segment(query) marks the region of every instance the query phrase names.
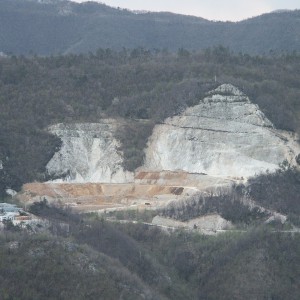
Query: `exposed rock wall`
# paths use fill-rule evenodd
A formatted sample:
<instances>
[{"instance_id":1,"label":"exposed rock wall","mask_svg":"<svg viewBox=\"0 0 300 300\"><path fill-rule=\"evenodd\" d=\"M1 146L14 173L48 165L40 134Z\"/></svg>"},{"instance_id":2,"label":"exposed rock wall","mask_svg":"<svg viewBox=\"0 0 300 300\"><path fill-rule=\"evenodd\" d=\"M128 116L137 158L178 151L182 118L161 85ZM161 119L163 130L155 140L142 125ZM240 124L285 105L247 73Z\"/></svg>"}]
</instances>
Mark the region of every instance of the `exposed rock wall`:
<instances>
[{"instance_id":1,"label":"exposed rock wall","mask_svg":"<svg viewBox=\"0 0 300 300\"><path fill-rule=\"evenodd\" d=\"M248 97L232 85L224 84L212 92L196 106L188 108L180 115L166 119L164 123L156 126L150 139L146 151L145 169L154 171L167 170L183 170L190 173L204 173L215 176L247 177L268 171L274 171L282 161L286 159L292 161L296 155L295 148L299 151L299 147L294 141L291 134L275 130L272 124L259 109L257 105L251 103Z\"/></svg>"},{"instance_id":2,"label":"exposed rock wall","mask_svg":"<svg viewBox=\"0 0 300 300\"><path fill-rule=\"evenodd\" d=\"M228 84L224 84L208 94L198 105L188 108L180 115L168 118L161 124L155 126L153 133L149 139L144 166L140 169L148 172L175 171L198 174L204 173L213 176L217 176L239 178L253 176L263 172L276 170L281 162L286 159L291 163L300 151L299 147L291 133L276 130L271 123L259 109L257 105L251 103L248 97L235 87ZM118 126L122 126L122 121L109 119L105 119L97 123L69 124L57 124L50 127L49 131L61 138L63 143L61 148L48 163L47 170L49 174L69 182L88 182L119 183L134 182L133 174L125 171L122 166L123 160L122 154L118 149L120 145L115 135ZM160 184L167 184L165 178L160 177ZM142 178L137 178L138 183Z\"/></svg>"},{"instance_id":3,"label":"exposed rock wall","mask_svg":"<svg viewBox=\"0 0 300 300\"><path fill-rule=\"evenodd\" d=\"M119 145L119 141L115 139L114 134L118 126L118 122L114 120L106 119L98 123L57 124L49 127L49 131L59 137L62 141L62 147L53 157L49 162L46 167L49 174L56 177L61 177L63 181L72 182L92 182L115 183L133 182L133 174L123 170L122 164L123 160L122 155L118 150Z\"/></svg>"}]
</instances>

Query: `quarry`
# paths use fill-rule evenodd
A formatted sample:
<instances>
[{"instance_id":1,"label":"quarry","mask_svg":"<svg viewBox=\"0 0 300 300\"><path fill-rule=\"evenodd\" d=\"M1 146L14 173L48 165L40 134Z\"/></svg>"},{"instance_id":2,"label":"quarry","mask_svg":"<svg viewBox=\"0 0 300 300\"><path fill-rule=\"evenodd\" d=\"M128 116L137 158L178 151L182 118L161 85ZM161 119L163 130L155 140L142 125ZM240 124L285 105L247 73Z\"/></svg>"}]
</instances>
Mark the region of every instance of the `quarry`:
<instances>
[{"instance_id":1,"label":"quarry","mask_svg":"<svg viewBox=\"0 0 300 300\"><path fill-rule=\"evenodd\" d=\"M133 172L123 170L123 155L120 149L120 143L115 136L118 126L122 126L123 120L103 119L96 123L57 124L50 126L47 130L61 139L62 147L47 164L47 172L54 180L46 182L36 182L25 184L17 197L22 203L31 203L45 199L51 203L57 203L71 207L80 212L89 212L94 211L103 212L128 209L145 209L158 210L178 201L186 201L196 195L215 195L228 193L234 185L247 184L247 179L268 172L275 172L283 161L287 161L290 165L297 165L295 158L300 152L300 148L295 135L291 132L276 129L255 103L251 103L250 99L235 86L228 84L224 84L209 93L194 106L186 109L180 114L166 119L161 123L156 125L146 147L144 164ZM230 226L226 220L219 220L217 215L217 228L221 229ZM157 218L153 221L158 224L169 223L163 218ZM200 221L199 226L204 226ZM208 223L212 223L211 218Z\"/></svg>"},{"instance_id":2,"label":"quarry","mask_svg":"<svg viewBox=\"0 0 300 300\"><path fill-rule=\"evenodd\" d=\"M300 15L300 4L279 3L275 1L238 2L233 0L203 2L147 1L51 0L0 0L0 276L0 300L86 300L112 299L135 300L175 300L192 299L221 300L300 299Z\"/></svg>"}]
</instances>

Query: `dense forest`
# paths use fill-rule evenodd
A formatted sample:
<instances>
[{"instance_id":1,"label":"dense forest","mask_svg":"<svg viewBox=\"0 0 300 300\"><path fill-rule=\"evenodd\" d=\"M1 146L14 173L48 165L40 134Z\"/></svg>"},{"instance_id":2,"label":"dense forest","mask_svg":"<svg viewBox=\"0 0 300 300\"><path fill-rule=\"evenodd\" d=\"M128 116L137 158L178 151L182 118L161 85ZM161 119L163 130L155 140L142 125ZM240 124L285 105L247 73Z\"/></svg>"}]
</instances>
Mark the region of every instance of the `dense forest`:
<instances>
[{"instance_id":1,"label":"dense forest","mask_svg":"<svg viewBox=\"0 0 300 300\"><path fill-rule=\"evenodd\" d=\"M45 165L60 146L60 140L46 132L47 126L60 122L95 122L108 117L127 119L127 125L120 129L118 136L122 142L125 159L125 168L132 170L141 165L143 158L143 150L154 125L169 116L179 113L188 106L194 105L205 96L207 92L222 83L231 83L237 86L250 97L251 101L258 104L261 109L277 128L300 132L300 56L296 54L269 57L232 54L228 49L221 46L196 53L180 48L176 54L165 51L151 51L140 48L129 50L114 51L109 49L100 49L95 53L75 55L40 57L36 56L32 57L0 57L0 158L2 167L0 171L0 190L7 188L19 189L24 182L46 179Z\"/></svg>"},{"instance_id":2,"label":"dense forest","mask_svg":"<svg viewBox=\"0 0 300 300\"><path fill-rule=\"evenodd\" d=\"M262 206L272 209L287 215L290 222L299 227L300 225L300 171L295 168L285 164L276 173L261 175L255 178L250 179L247 189L249 196Z\"/></svg>"},{"instance_id":3,"label":"dense forest","mask_svg":"<svg viewBox=\"0 0 300 300\"><path fill-rule=\"evenodd\" d=\"M121 299L288 299L299 299L300 234L296 234L275 232L266 226L251 229L247 232L231 232L217 236L206 236L191 232L179 230L171 234L142 224L122 224L108 222L96 215L82 216L75 215L67 211L52 207L45 203L34 205L33 212L52 222L47 231L40 229L39 233L32 234L29 226L27 233L14 226L7 226L0 234L0 289L1 299Z\"/></svg>"},{"instance_id":4,"label":"dense forest","mask_svg":"<svg viewBox=\"0 0 300 300\"><path fill-rule=\"evenodd\" d=\"M274 12L239 22L227 22L211 21L198 17L180 15L165 12L157 13L139 13L119 8L113 8L104 4L93 2L77 3L69 1L49 0L45 1L33 0L0 0L0 51L9 54L34 54L43 55L77 53L86 53L95 51L99 48L110 48L119 50L124 47L129 48L143 47L149 49L169 49L176 52L178 48L184 47L190 50L197 50L220 45L231 48L237 53L241 52L251 54L266 54L270 52L283 53L299 50L300 44L300 31L299 10L294 11Z\"/></svg>"}]
</instances>

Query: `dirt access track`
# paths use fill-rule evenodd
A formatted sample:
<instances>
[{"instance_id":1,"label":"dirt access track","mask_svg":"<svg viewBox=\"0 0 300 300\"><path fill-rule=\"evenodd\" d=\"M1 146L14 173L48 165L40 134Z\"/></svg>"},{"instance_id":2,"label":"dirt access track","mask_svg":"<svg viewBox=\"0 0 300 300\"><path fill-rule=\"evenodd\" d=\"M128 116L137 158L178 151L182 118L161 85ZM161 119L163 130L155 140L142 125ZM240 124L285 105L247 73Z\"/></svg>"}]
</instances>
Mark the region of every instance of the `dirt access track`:
<instances>
[{"instance_id":1,"label":"dirt access track","mask_svg":"<svg viewBox=\"0 0 300 300\"><path fill-rule=\"evenodd\" d=\"M199 192L209 193L214 190L219 189L229 189L236 180L233 178L225 178L213 177L202 174L192 174L184 172L145 172L141 171L136 173L134 182L121 184L103 183L61 183L51 182L39 183L37 182L25 184L17 197L24 205L29 204L46 199L51 203L59 203L66 206L69 206L79 211L85 211L112 210L125 209L130 207L155 209L166 205L171 201L184 198Z\"/></svg>"}]
</instances>

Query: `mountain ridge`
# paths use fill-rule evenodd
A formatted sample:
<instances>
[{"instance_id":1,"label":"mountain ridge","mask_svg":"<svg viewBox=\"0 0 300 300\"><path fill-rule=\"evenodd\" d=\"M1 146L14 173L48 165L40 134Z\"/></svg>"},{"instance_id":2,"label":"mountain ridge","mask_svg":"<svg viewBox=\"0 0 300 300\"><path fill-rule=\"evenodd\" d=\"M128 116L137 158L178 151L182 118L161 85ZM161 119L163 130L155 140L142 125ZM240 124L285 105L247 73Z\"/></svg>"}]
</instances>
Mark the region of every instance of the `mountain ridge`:
<instances>
[{"instance_id":1,"label":"mountain ridge","mask_svg":"<svg viewBox=\"0 0 300 300\"><path fill-rule=\"evenodd\" d=\"M77 3L69 1L39 1L3 0L0 4L0 51L13 54L37 54L44 55L93 52L100 48L111 48L116 49L141 47L152 49L168 49L175 52L180 48L185 48L189 50L197 50L220 45L234 49L234 51L252 54L263 54L272 51L279 53L283 52L296 51L300 50L300 31L299 10L277 13L270 13L238 22L232 22L210 21L199 17L182 15L166 12L156 12L138 13L125 9L115 8L96 2Z\"/></svg>"}]
</instances>

